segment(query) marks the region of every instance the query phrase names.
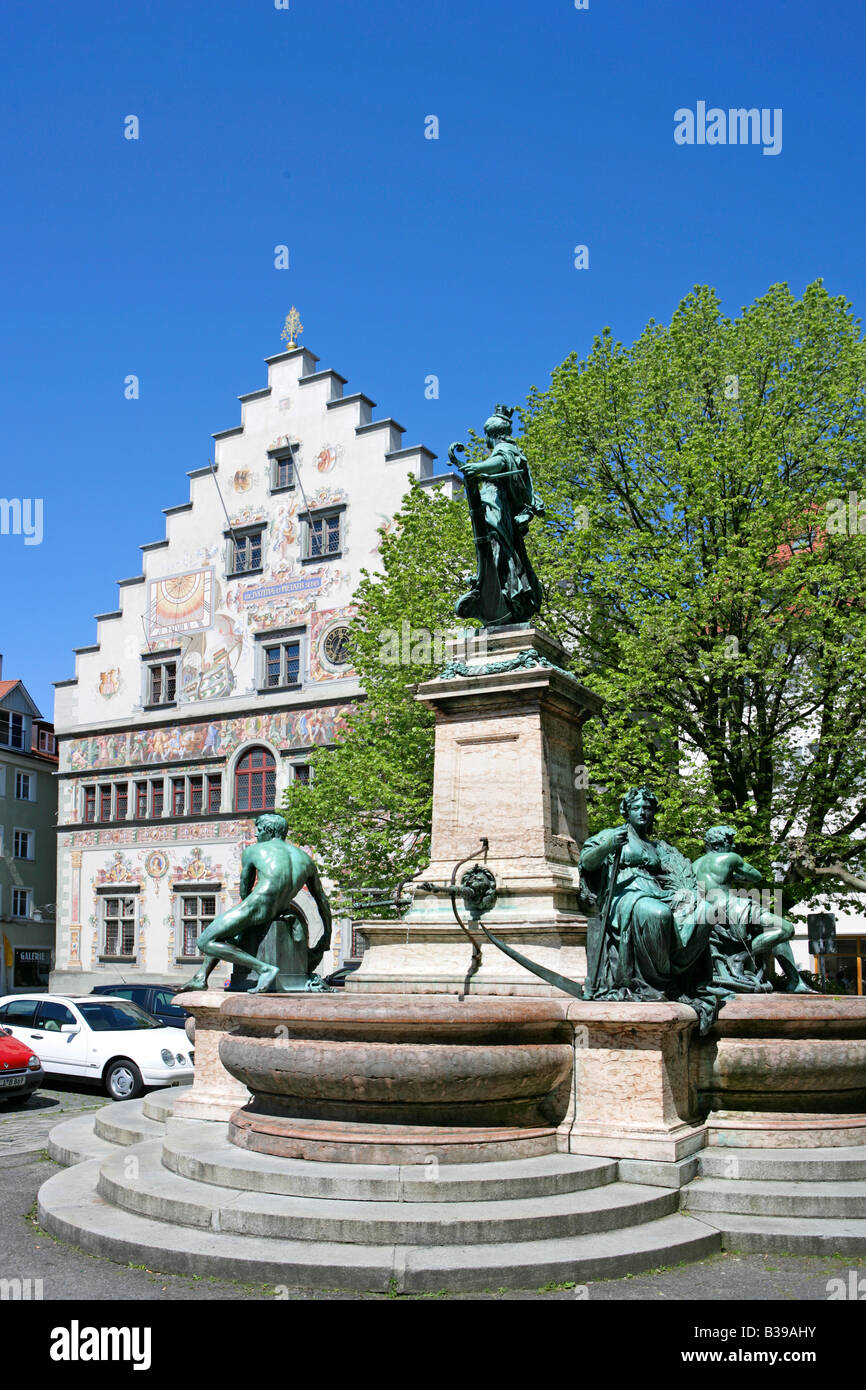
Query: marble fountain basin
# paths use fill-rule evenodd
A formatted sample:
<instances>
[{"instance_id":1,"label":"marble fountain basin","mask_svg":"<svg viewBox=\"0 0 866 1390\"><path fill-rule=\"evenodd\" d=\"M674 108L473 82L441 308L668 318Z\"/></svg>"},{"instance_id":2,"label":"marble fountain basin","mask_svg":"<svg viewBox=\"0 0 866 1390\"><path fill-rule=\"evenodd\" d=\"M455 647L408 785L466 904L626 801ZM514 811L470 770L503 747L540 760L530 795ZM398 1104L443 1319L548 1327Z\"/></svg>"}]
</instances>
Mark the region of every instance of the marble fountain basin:
<instances>
[{"instance_id":1,"label":"marble fountain basin","mask_svg":"<svg viewBox=\"0 0 866 1390\"><path fill-rule=\"evenodd\" d=\"M697 1088L703 1107L849 1113L866 1109L866 999L858 997L777 994L770 996L742 996L727 1002L709 1036L697 1042Z\"/></svg>"},{"instance_id":2,"label":"marble fountain basin","mask_svg":"<svg viewBox=\"0 0 866 1390\"><path fill-rule=\"evenodd\" d=\"M224 1068L251 1091L254 1100L231 1116L230 1139L240 1146L283 1156L347 1162L424 1162L434 1156L444 1162L466 1162L555 1152L558 1126L569 1108L574 1032L567 1018L568 1000L513 996L286 994L230 996L219 1011L230 1031L220 1039L219 1054Z\"/></svg>"}]
</instances>

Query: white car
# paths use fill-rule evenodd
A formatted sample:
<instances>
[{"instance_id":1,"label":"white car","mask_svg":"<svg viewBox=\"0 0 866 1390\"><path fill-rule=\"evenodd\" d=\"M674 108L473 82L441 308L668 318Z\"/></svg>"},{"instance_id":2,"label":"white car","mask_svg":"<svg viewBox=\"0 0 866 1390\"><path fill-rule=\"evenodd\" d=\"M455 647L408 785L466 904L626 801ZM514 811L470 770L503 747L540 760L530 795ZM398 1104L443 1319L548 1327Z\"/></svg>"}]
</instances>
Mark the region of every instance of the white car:
<instances>
[{"instance_id":1,"label":"white car","mask_svg":"<svg viewBox=\"0 0 866 1390\"><path fill-rule=\"evenodd\" d=\"M0 997L0 1023L37 1054L46 1073L101 1082L113 1100L128 1100L141 1094L145 1088L190 1083L193 1078L194 1055L183 1032L173 1027L166 1027L129 1000L100 995L74 997L42 994L17 994Z\"/></svg>"}]
</instances>

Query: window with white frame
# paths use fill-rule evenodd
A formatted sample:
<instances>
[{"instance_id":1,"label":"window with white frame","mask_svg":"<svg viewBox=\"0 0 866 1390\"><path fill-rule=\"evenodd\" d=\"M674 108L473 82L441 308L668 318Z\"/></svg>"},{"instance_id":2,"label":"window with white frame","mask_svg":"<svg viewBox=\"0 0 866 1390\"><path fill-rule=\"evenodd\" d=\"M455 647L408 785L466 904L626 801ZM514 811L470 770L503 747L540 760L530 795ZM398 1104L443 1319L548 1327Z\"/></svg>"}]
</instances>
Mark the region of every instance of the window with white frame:
<instances>
[{"instance_id":1,"label":"window with white frame","mask_svg":"<svg viewBox=\"0 0 866 1390\"><path fill-rule=\"evenodd\" d=\"M335 558L341 554L343 538L343 516L344 508L333 510L324 510L307 514L303 532L304 560Z\"/></svg>"},{"instance_id":2,"label":"window with white frame","mask_svg":"<svg viewBox=\"0 0 866 1390\"><path fill-rule=\"evenodd\" d=\"M267 689L285 688L299 685L301 678L301 645L300 638L292 638L276 642L263 642L263 653L262 688Z\"/></svg>"},{"instance_id":3,"label":"window with white frame","mask_svg":"<svg viewBox=\"0 0 866 1390\"><path fill-rule=\"evenodd\" d=\"M277 492L292 489L295 484L295 477L293 455L291 450L270 454L270 492Z\"/></svg>"},{"instance_id":4,"label":"window with white frame","mask_svg":"<svg viewBox=\"0 0 866 1390\"><path fill-rule=\"evenodd\" d=\"M216 916L217 910L217 899L213 892L203 894L182 894L179 899L180 931L179 954L185 958L197 957L198 952L197 939Z\"/></svg>"},{"instance_id":5,"label":"window with white frame","mask_svg":"<svg viewBox=\"0 0 866 1390\"><path fill-rule=\"evenodd\" d=\"M27 746L26 739L27 728L25 716L14 711L0 710L0 745L14 749L24 750Z\"/></svg>"},{"instance_id":6,"label":"window with white frame","mask_svg":"<svg viewBox=\"0 0 866 1390\"><path fill-rule=\"evenodd\" d=\"M13 886L11 894L11 917L16 918L29 918L31 914L32 898L32 889Z\"/></svg>"},{"instance_id":7,"label":"window with white frame","mask_svg":"<svg viewBox=\"0 0 866 1390\"><path fill-rule=\"evenodd\" d=\"M30 801L36 801L36 782L33 774L21 771L16 771L15 780L15 793L16 799Z\"/></svg>"},{"instance_id":8,"label":"window with white frame","mask_svg":"<svg viewBox=\"0 0 866 1390\"><path fill-rule=\"evenodd\" d=\"M229 534L229 550L227 568L229 574L234 575L260 571L262 566L264 526L240 531L236 530Z\"/></svg>"},{"instance_id":9,"label":"window with white frame","mask_svg":"<svg viewBox=\"0 0 866 1390\"><path fill-rule=\"evenodd\" d=\"M136 903L135 896L105 895L101 899L102 921L103 954L110 956L133 957L135 950Z\"/></svg>"},{"instance_id":10,"label":"window with white frame","mask_svg":"<svg viewBox=\"0 0 866 1390\"><path fill-rule=\"evenodd\" d=\"M35 833L31 830L13 828L13 857L17 859L30 860L35 859Z\"/></svg>"},{"instance_id":11,"label":"window with white frame","mask_svg":"<svg viewBox=\"0 0 866 1390\"><path fill-rule=\"evenodd\" d=\"M176 703L176 688L177 666L176 660L147 663L146 676L146 701L150 706L169 705Z\"/></svg>"},{"instance_id":12,"label":"window with white frame","mask_svg":"<svg viewBox=\"0 0 866 1390\"><path fill-rule=\"evenodd\" d=\"M39 729L38 744L39 751L54 755L56 748L56 739L54 734L44 729Z\"/></svg>"}]
</instances>

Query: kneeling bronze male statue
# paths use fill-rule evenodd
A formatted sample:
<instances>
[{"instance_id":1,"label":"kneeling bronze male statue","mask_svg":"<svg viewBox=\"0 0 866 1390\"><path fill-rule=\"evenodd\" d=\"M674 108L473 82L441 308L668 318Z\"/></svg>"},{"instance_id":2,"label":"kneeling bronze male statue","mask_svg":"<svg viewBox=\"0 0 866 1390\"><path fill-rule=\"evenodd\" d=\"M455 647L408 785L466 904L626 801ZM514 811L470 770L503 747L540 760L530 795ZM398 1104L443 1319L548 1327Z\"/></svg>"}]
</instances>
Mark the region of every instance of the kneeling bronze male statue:
<instances>
[{"instance_id":1,"label":"kneeling bronze male statue","mask_svg":"<svg viewBox=\"0 0 866 1390\"><path fill-rule=\"evenodd\" d=\"M264 963L255 954L273 924L282 922L297 941L298 928L306 939L306 926L293 900L304 887L308 888L321 915L325 931L314 949L307 950L306 969L308 987L323 987L313 973L330 944L332 925L330 907L313 860L298 846L286 840L288 827L284 817L276 813L265 813L256 820L257 842L245 849L242 856L240 886L241 901L215 918L198 938L197 947L206 960L183 989L206 990L209 976L220 959L253 970L259 979L249 992L258 993L279 990L280 966Z\"/></svg>"}]
</instances>

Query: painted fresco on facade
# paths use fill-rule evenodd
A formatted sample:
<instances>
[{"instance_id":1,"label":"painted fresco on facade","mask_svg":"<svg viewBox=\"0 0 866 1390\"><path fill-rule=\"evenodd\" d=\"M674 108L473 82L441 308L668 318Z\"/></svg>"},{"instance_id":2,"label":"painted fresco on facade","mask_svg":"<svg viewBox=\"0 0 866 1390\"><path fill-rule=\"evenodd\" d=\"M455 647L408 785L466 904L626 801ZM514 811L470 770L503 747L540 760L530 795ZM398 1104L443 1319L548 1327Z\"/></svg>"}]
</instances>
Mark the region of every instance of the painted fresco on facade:
<instances>
[{"instance_id":1,"label":"painted fresco on facade","mask_svg":"<svg viewBox=\"0 0 866 1390\"><path fill-rule=\"evenodd\" d=\"M314 456L315 464L318 472L327 473L331 471L344 454L344 446L339 444L323 444Z\"/></svg>"},{"instance_id":2,"label":"painted fresco on facade","mask_svg":"<svg viewBox=\"0 0 866 1390\"><path fill-rule=\"evenodd\" d=\"M132 885L143 886L144 876L142 871L134 867L129 857L124 855L120 850L114 853L112 864L108 867L101 867L97 872L93 880L94 888L98 887L116 885Z\"/></svg>"},{"instance_id":3,"label":"painted fresco on facade","mask_svg":"<svg viewBox=\"0 0 866 1390\"><path fill-rule=\"evenodd\" d=\"M231 719L212 720L188 725L137 729L131 733L99 735L68 741L63 745L64 771L94 771L109 767L116 768L174 762L192 758L230 755L240 744L264 739L279 749L303 749L314 745L332 743L345 726L351 705L331 705L308 709L278 710Z\"/></svg>"},{"instance_id":4,"label":"painted fresco on facade","mask_svg":"<svg viewBox=\"0 0 866 1390\"><path fill-rule=\"evenodd\" d=\"M203 854L202 848L196 846L179 865L175 866L172 875L172 882L197 882L222 883L226 877L222 864L213 864L211 856Z\"/></svg>"},{"instance_id":5,"label":"painted fresco on facade","mask_svg":"<svg viewBox=\"0 0 866 1390\"><path fill-rule=\"evenodd\" d=\"M153 850L144 859L144 870L151 879L158 880L165 876L169 868L170 861L166 853L159 850Z\"/></svg>"},{"instance_id":6,"label":"painted fresco on facade","mask_svg":"<svg viewBox=\"0 0 866 1390\"><path fill-rule=\"evenodd\" d=\"M243 627L227 614L221 612L216 614L209 632L201 634L187 645L181 660L181 681L182 695L185 702L208 701L230 695L236 686L236 672L244 647L245 633Z\"/></svg>"},{"instance_id":7,"label":"painted fresco on facade","mask_svg":"<svg viewBox=\"0 0 866 1390\"><path fill-rule=\"evenodd\" d=\"M230 612L234 610L252 633L264 632L302 623L315 607L319 598L340 583L343 577L342 572L332 565L314 569L288 567L276 571L269 577L257 576L254 581L235 586L227 596L226 605Z\"/></svg>"},{"instance_id":8,"label":"painted fresco on facade","mask_svg":"<svg viewBox=\"0 0 866 1390\"><path fill-rule=\"evenodd\" d=\"M121 685L121 674L119 668L115 667L100 673L98 689L98 693L106 699L110 699L120 691Z\"/></svg>"},{"instance_id":9,"label":"painted fresco on facade","mask_svg":"<svg viewBox=\"0 0 866 1390\"><path fill-rule=\"evenodd\" d=\"M61 831L58 837L60 848L82 850L122 844L147 846L200 840L209 842L222 841L243 844L255 840L254 820L245 818L231 821L171 824L162 825L152 824L140 826L131 823L113 828Z\"/></svg>"}]
</instances>

